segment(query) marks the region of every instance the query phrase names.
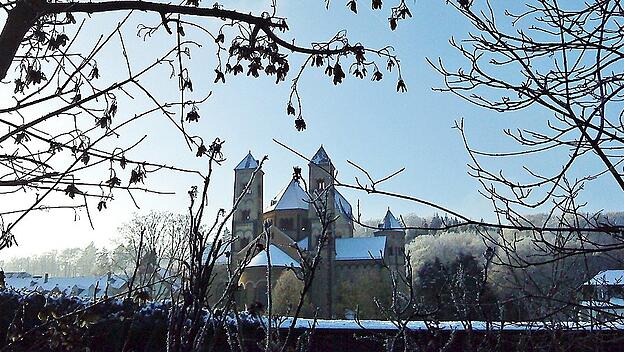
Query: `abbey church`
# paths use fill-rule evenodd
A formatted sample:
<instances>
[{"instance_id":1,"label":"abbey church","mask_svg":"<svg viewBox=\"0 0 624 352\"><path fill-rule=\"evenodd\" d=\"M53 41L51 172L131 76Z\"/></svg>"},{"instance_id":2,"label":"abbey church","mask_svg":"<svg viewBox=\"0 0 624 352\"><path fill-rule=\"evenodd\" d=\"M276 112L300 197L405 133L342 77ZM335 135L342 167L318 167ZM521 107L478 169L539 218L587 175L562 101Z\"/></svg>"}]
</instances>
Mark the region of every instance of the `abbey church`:
<instances>
[{"instance_id":1,"label":"abbey church","mask_svg":"<svg viewBox=\"0 0 624 352\"><path fill-rule=\"evenodd\" d=\"M233 237L231 264L235 266L247 262L239 283L241 288L239 302L248 305L258 302L266 306L267 281L266 268L270 257L272 271L272 288L281 273L286 270L302 270L301 258L315 255L317 251L324 224L327 240L320 253L322 258L315 274L309 297L313 305L319 308L319 317L332 317L341 314L333 311L337 285L372 270L383 270L382 261L395 270L404 270L405 231L394 215L388 210L373 236L361 237L354 233L352 205L334 186L335 167L322 145L309 162L307 182L296 170L290 182L266 205L263 197L264 173L260 170L255 176L249 188L245 189L259 163L250 153L235 167L234 200L242 196L233 218L232 229ZM267 233L270 237L269 258L265 246ZM321 217L332 221L320 221Z\"/></svg>"}]
</instances>

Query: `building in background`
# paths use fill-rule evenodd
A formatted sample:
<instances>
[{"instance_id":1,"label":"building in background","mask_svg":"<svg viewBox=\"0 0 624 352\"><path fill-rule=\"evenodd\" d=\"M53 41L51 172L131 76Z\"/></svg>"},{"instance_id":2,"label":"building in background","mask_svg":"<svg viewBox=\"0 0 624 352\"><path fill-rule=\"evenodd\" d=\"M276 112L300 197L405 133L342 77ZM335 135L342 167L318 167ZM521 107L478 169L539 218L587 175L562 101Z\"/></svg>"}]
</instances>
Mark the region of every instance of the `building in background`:
<instances>
[{"instance_id":1,"label":"building in background","mask_svg":"<svg viewBox=\"0 0 624 352\"><path fill-rule=\"evenodd\" d=\"M583 299L580 305L585 308L581 310L580 318L584 320L607 321L621 320L624 316L624 270L605 270L600 272L587 282L583 284L581 288Z\"/></svg>"},{"instance_id":2,"label":"building in background","mask_svg":"<svg viewBox=\"0 0 624 352\"><path fill-rule=\"evenodd\" d=\"M234 202L241 198L233 217L232 230L233 238L231 264L235 266L248 261L240 280L241 293L238 301L248 305L256 303L266 304L267 281L266 270L270 257L272 270L271 285L275 284L281 273L286 270L301 270L301 260L316 253L323 230L323 223L319 220L321 215L328 219L335 219L326 228L327 242L321 249L321 260L310 291L310 298L313 305L319 308L320 317L330 317L343 314L333 310L338 284L374 270L382 271L384 262L394 270L404 270L405 229L389 209L373 235L368 237L354 237L353 214L351 204L334 186L335 167L322 145L309 161L307 182L303 179L300 169L296 168L293 177L285 187L263 208L263 191L264 173L260 170L252 181L252 176L259 163L250 153L235 167ZM265 249L266 235L270 236L268 255Z\"/></svg>"},{"instance_id":3,"label":"building in background","mask_svg":"<svg viewBox=\"0 0 624 352\"><path fill-rule=\"evenodd\" d=\"M109 274L101 276L65 277L49 277L47 273L43 275L35 275L25 272L5 272L5 279L6 287L9 289L40 292L40 293L64 296L72 296L84 298L101 298L105 296L110 297L121 293L127 290L127 281L120 276Z\"/></svg>"}]
</instances>

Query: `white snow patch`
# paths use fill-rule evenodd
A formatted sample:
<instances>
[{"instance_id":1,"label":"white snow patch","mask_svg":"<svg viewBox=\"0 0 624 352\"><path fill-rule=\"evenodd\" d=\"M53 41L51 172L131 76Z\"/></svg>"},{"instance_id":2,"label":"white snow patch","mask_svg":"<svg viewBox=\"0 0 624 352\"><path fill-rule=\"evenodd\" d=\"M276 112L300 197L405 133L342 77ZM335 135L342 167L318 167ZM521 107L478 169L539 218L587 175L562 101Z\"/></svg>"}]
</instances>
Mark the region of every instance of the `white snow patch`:
<instances>
[{"instance_id":1,"label":"white snow patch","mask_svg":"<svg viewBox=\"0 0 624 352\"><path fill-rule=\"evenodd\" d=\"M44 277L15 277L6 279L7 286L17 290L22 290L44 292L50 292L54 291L60 294L71 296L92 297L97 285L98 290L95 295L100 296L105 292L108 281L109 288L119 289L126 281L122 278L118 276L111 276L109 281L107 274L99 277L94 276L84 277L49 277L46 283Z\"/></svg>"},{"instance_id":2,"label":"white snow patch","mask_svg":"<svg viewBox=\"0 0 624 352\"><path fill-rule=\"evenodd\" d=\"M517 331L530 330L534 331L539 330L565 329L574 330L588 330L592 329L611 330L619 330L624 329L624 325L620 323L608 323L592 324L588 322L562 322L554 323L532 322L505 323L499 322L467 321L449 321L437 322L412 321L407 324L407 329L412 330L428 330L432 329L441 330L498 330ZM399 329L396 325L389 321L373 320L317 320L301 318L297 320L295 328L300 329L311 329L313 325L318 330L361 330L394 331ZM289 329L293 318L284 318L281 322L279 327L282 329Z\"/></svg>"}]
</instances>

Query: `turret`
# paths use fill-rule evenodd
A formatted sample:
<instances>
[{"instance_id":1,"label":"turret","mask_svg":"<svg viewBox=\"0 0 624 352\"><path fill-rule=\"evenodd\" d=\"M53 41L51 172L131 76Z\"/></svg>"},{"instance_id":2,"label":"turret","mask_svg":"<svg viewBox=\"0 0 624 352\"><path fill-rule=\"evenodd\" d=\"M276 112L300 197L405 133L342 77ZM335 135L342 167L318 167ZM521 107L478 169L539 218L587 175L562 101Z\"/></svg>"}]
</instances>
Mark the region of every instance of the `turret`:
<instances>
[{"instance_id":1,"label":"turret","mask_svg":"<svg viewBox=\"0 0 624 352\"><path fill-rule=\"evenodd\" d=\"M335 211L335 198L334 181L333 177L335 172L334 166L322 145L312 158L309 164L309 171L308 186L309 192L318 207L326 209L329 215L326 219L331 219ZM317 211L315 207L311 205L309 209L309 217L311 221L311 243L313 248L318 245L318 241L322 231L322 224L318 217Z\"/></svg>"},{"instance_id":2,"label":"turret","mask_svg":"<svg viewBox=\"0 0 624 352\"><path fill-rule=\"evenodd\" d=\"M405 230L403 224L394 216L389 207L382 221L378 226L378 230L374 232L374 236L385 236L386 240L385 259L388 264L396 266L398 268L403 268L405 264L404 256L405 250Z\"/></svg>"}]
</instances>

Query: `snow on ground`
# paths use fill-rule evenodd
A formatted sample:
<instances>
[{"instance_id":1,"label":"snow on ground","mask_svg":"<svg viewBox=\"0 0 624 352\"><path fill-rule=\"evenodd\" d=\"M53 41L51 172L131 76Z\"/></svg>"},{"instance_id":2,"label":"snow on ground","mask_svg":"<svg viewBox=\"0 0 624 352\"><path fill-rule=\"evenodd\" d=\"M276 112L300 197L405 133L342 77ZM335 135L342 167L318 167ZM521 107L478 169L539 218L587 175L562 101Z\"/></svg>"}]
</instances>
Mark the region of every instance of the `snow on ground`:
<instances>
[{"instance_id":1,"label":"snow on ground","mask_svg":"<svg viewBox=\"0 0 624 352\"><path fill-rule=\"evenodd\" d=\"M468 329L480 331L485 330L503 330L507 331L530 330L550 330L555 329L578 330L624 330L624 322L620 323L601 323L601 324L586 322L565 322L551 323L535 322L513 323L504 323L496 322L488 323L481 321L464 322L460 321L431 322L417 321L408 322L407 328L410 330L425 330L429 329L452 330L466 330ZM395 331L399 329L390 321L372 320L324 320L318 319L315 324L315 328L319 330L360 330ZM314 323L313 319L298 319L295 328L302 329L310 329ZM280 328L288 328L292 322L292 318L287 318L280 323Z\"/></svg>"}]
</instances>

